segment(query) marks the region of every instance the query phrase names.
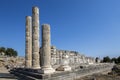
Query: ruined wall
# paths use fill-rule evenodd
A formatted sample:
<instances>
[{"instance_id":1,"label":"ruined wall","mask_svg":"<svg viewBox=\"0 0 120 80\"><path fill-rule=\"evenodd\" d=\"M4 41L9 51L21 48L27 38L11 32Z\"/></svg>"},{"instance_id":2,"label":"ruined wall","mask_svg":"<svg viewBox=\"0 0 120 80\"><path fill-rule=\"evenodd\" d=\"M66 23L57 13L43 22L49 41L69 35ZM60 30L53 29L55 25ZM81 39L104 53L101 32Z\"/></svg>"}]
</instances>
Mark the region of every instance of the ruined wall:
<instances>
[{"instance_id":1,"label":"ruined wall","mask_svg":"<svg viewBox=\"0 0 120 80\"><path fill-rule=\"evenodd\" d=\"M97 63L95 62L95 58L91 57L88 57L84 55L79 53L79 52L74 51L62 50L57 49L55 46L51 46L51 65L58 65L62 64L63 60L63 55L66 54L69 56L69 65L72 66L73 66L74 63L75 66L80 65L93 64Z\"/></svg>"}]
</instances>

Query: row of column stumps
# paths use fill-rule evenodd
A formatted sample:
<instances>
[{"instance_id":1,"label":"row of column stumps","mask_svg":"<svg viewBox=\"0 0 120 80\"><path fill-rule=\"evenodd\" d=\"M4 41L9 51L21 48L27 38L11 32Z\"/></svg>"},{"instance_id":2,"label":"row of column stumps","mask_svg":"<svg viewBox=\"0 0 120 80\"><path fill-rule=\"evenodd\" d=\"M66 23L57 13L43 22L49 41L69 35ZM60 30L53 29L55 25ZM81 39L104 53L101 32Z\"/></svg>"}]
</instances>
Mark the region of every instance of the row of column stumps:
<instances>
[{"instance_id":1,"label":"row of column stumps","mask_svg":"<svg viewBox=\"0 0 120 80\"><path fill-rule=\"evenodd\" d=\"M55 71L51 66L51 50L50 46L51 42L50 37L50 25L48 24L43 24L42 27L42 47L41 51L42 49L41 53L42 52L40 56L39 53L40 52L39 49L40 48L39 41L39 11L38 7L33 7L32 10L32 18L31 20L31 16L27 16L26 19L26 45L25 54L26 52L25 57L25 68L40 69L40 73L53 73ZM40 59L41 61L41 68L40 65Z\"/></svg>"}]
</instances>

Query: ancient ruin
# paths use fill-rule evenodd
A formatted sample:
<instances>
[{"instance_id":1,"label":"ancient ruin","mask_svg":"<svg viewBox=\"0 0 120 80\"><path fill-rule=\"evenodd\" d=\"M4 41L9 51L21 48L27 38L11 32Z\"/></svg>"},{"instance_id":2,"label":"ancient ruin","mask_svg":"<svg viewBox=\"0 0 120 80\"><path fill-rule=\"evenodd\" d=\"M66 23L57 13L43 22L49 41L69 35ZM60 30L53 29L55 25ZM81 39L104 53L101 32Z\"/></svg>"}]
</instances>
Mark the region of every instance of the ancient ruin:
<instances>
[{"instance_id":1,"label":"ancient ruin","mask_svg":"<svg viewBox=\"0 0 120 80\"><path fill-rule=\"evenodd\" d=\"M41 73L52 73L56 71L52 68L51 63L51 50L50 43L51 45L50 34L50 25L46 24L43 24L42 27L42 49L41 53L42 51L41 56L41 62L42 60L41 67Z\"/></svg>"},{"instance_id":2,"label":"ancient ruin","mask_svg":"<svg viewBox=\"0 0 120 80\"><path fill-rule=\"evenodd\" d=\"M39 70L40 66L39 61L40 61L39 56L39 9L37 7L33 7L32 10L32 67L33 69L37 69L38 68Z\"/></svg>"},{"instance_id":3,"label":"ancient ruin","mask_svg":"<svg viewBox=\"0 0 120 80\"><path fill-rule=\"evenodd\" d=\"M31 67L32 63L31 65L32 61L31 63L32 59L32 30L31 32L32 29L31 18L32 20L31 16L26 16L26 47L25 51L26 55L25 53L25 60L26 58L25 63L26 68L31 68Z\"/></svg>"},{"instance_id":4,"label":"ancient ruin","mask_svg":"<svg viewBox=\"0 0 120 80\"><path fill-rule=\"evenodd\" d=\"M73 80L81 77L84 76L92 74L107 71L105 72L110 71L114 64L110 63L100 63L99 60L96 62L95 58L91 57L88 57L75 51L61 50L57 49L55 46L51 46L51 36L50 25L48 24L43 24L42 27L42 44L40 47L39 36L39 8L37 7L33 7L32 10L32 17L28 16L26 18L26 41L25 58L25 67L23 68L15 68L10 71L13 75L14 74L22 79L29 80L29 79L32 80L38 79L41 80Z\"/></svg>"}]
</instances>

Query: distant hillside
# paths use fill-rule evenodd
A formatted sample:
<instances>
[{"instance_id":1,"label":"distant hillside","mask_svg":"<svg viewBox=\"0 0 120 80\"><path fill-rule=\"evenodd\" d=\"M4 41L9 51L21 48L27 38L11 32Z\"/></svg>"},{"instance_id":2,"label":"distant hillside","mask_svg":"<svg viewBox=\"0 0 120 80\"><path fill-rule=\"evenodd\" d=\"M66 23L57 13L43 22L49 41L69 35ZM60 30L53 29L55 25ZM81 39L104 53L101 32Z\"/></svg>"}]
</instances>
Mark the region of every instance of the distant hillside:
<instances>
[{"instance_id":1,"label":"distant hillside","mask_svg":"<svg viewBox=\"0 0 120 80\"><path fill-rule=\"evenodd\" d=\"M4 56L0 56L0 67L12 68L15 67L24 67L25 61L24 57L10 57Z\"/></svg>"}]
</instances>

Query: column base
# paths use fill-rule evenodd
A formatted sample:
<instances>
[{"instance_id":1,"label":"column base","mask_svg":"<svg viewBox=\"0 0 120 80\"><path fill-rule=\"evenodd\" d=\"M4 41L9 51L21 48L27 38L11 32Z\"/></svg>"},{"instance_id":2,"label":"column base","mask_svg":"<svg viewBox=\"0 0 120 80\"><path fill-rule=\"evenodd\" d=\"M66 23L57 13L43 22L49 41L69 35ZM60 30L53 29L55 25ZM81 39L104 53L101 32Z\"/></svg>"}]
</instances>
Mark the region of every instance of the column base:
<instances>
[{"instance_id":1,"label":"column base","mask_svg":"<svg viewBox=\"0 0 120 80\"><path fill-rule=\"evenodd\" d=\"M59 71L71 71L71 67L67 65L62 65L55 70Z\"/></svg>"},{"instance_id":2,"label":"column base","mask_svg":"<svg viewBox=\"0 0 120 80\"><path fill-rule=\"evenodd\" d=\"M34 66L36 67L32 67L32 69L41 69L41 67L39 66Z\"/></svg>"},{"instance_id":3,"label":"column base","mask_svg":"<svg viewBox=\"0 0 120 80\"><path fill-rule=\"evenodd\" d=\"M31 60L26 60L25 63L25 68L31 68Z\"/></svg>"},{"instance_id":4,"label":"column base","mask_svg":"<svg viewBox=\"0 0 120 80\"><path fill-rule=\"evenodd\" d=\"M46 74L51 74L55 72L55 70L51 67L49 68L41 68L39 72L39 73Z\"/></svg>"}]
</instances>

